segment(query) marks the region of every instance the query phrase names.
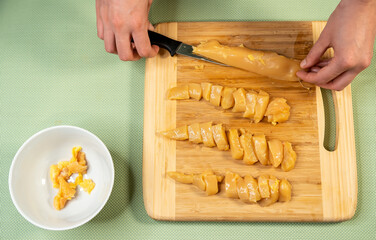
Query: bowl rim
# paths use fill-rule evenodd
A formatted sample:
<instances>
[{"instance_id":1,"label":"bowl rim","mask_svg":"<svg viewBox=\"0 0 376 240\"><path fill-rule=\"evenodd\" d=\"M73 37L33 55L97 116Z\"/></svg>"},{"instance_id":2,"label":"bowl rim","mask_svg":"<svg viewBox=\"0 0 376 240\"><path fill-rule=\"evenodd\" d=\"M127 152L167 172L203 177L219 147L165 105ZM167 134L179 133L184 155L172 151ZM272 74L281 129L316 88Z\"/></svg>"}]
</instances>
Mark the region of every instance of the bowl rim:
<instances>
[{"instance_id":1,"label":"bowl rim","mask_svg":"<svg viewBox=\"0 0 376 240\"><path fill-rule=\"evenodd\" d=\"M107 202L112 192L113 188L115 175L115 171L112 157L110 152L107 147L100 138L91 132L83 128L71 125L60 125L58 126L54 126L43 129L37 132L27 139L21 146L17 151L14 157L13 157L8 177L8 185L11 198L14 205L19 213L28 221L34 225L41 228L49 230L54 230L59 231L72 229L80 226L88 222L96 216L103 208ZM16 160L25 147L32 141L39 136L49 131L54 130L61 128L69 128L85 132L98 141L104 148L109 157L112 173L112 177L110 185L110 190L107 195L105 200L95 212L89 217L81 222L65 227L51 227L38 223L33 220L27 215L24 212L18 204L15 197L12 186L12 177Z\"/></svg>"}]
</instances>

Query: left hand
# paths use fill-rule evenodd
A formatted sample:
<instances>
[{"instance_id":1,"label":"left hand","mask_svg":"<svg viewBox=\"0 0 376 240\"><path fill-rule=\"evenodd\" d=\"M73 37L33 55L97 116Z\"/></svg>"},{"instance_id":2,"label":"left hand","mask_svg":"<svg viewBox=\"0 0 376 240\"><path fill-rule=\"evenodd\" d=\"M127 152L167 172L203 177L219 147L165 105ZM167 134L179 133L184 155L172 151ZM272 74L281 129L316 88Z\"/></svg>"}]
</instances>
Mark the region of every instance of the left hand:
<instances>
[{"instance_id":1,"label":"left hand","mask_svg":"<svg viewBox=\"0 0 376 240\"><path fill-rule=\"evenodd\" d=\"M312 83L320 87L339 91L345 88L359 73L370 65L372 57L376 31L376 1L372 0L342 0L330 17L327 24L316 43L312 48L307 56L301 63L301 67L309 71L300 70L297 74L298 77L307 82ZM334 51L334 58L323 60L319 59L330 46Z\"/></svg>"},{"instance_id":2,"label":"left hand","mask_svg":"<svg viewBox=\"0 0 376 240\"><path fill-rule=\"evenodd\" d=\"M107 52L117 54L122 61L134 61L139 59L142 57L153 57L157 55L159 47L155 45L151 45L148 35L148 29L153 31L153 27L148 20L148 14L153 0L96 0L97 28L98 37L104 41L105 48ZM134 44L132 41L133 38Z\"/></svg>"}]
</instances>

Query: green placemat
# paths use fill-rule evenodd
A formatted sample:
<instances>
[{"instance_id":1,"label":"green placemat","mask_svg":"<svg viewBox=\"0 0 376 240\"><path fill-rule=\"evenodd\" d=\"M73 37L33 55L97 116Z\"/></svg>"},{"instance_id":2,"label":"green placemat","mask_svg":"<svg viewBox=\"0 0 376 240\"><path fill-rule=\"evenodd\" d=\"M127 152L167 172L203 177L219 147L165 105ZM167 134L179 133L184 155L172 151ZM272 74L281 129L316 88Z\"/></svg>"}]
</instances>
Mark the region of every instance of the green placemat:
<instances>
[{"instance_id":1,"label":"green placemat","mask_svg":"<svg viewBox=\"0 0 376 240\"><path fill-rule=\"evenodd\" d=\"M161 222L150 219L145 212L142 197L142 155L144 60L136 62L122 62L114 55L106 53L102 42L96 35L94 1L82 1L0 0L0 183L0 239L157 239L272 239L316 238L335 239L374 239L376 235L375 181L376 128L374 123L376 118L376 107L375 60L369 68L359 75L352 86L354 111L359 188L357 212L352 220L339 223L255 223ZM8 175L11 162L16 152L25 140L38 131L47 127L64 124L79 126L96 134L108 147L112 155L116 172L115 182L112 195L104 208L93 220L78 228L59 232L44 230L34 226L20 215L12 203L8 188ZM246 1L242 0L224 1L197 1L155 0L151 9L150 19L154 23L169 21L255 21L278 20L326 20L339 1L276 1L270 0Z\"/></svg>"}]
</instances>

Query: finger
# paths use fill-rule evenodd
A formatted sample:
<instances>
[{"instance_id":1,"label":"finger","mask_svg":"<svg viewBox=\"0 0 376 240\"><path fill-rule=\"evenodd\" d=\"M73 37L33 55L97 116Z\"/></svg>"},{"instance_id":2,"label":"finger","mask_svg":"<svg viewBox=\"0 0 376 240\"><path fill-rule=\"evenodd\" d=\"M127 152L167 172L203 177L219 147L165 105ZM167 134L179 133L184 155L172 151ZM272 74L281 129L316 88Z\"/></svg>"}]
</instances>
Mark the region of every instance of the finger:
<instances>
[{"instance_id":1,"label":"finger","mask_svg":"<svg viewBox=\"0 0 376 240\"><path fill-rule=\"evenodd\" d=\"M150 46L157 52L159 52L159 48L160 50L159 46L155 45ZM156 30L155 29L153 25L149 22L149 26L148 29L152 31Z\"/></svg>"},{"instance_id":2,"label":"finger","mask_svg":"<svg viewBox=\"0 0 376 240\"><path fill-rule=\"evenodd\" d=\"M104 40L104 29L102 20L99 18L97 18L97 35L100 39Z\"/></svg>"},{"instance_id":3,"label":"finger","mask_svg":"<svg viewBox=\"0 0 376 240\"><path fill-rule=\"evenodd\" d=\"M315 65L316 66L320 67L321 68L326 66L330 63L331 59L325 59L323 60L322 60Z\"/></svg>"},{"instance_id":4,"label":"finger","mask_svg":"<svg viewBox=\"0 0 376 240\"><path fill-rule=\"evenodd\" d=\"M100 0L96 0L96 17L97 31L97 35L100 39L104 40L104 32L103 23L100 12L100 8L101 8L100 4Z\"/></svg>"},{"instance_id":5,"label":"finger","mask_svg":"<svg viewBox=\"0 0 376 240\"><path fill-rule=\"evenodd\" d=\"M124 61L133 61L138 60L141 58L138 54L136 50L133 48L133 44L131 44L130 36L126 37L122 36L118 36L117 38L116 36L116 42L118 53L119 58Z\"/></svg>"},{"instance_id":6,"label":"finger","mask_svg":"<svg viewBox=\"0 0 376 240\"><path fill-rule=\"evenodd\" d=\"M357 73L353 71L347 71L345 72L333 80L328 83L320 85L320 87L333 90L340 91L342 90L352 82L355 77L356 77Z\"/></svg>"},{"instance_id":7,"label":"finger","mask_svg":"<svg viewBox=\"0 0 376 240\"><path fill-rule=\"evenodd\" d=\"M154 26L149 22L148 30L153 31L155 30Z\"/></svg>"},{"instance_id":8,"label":"finger","mask_svg":"<svg viewBox=\"0 0 376 240\"><path fill-rule=\"evenodd\" d=\"M343 68L341 64L337 63L336 59L332 58L334 59L326 66L322 68L317 72L311 72L299 71L296 75L304 81L318 85L320 85L325 84L331 81L337 77L344 72L348 70L349 69Z\"/></svg>"},{"instance_id":9,"label":"finger","mask_svg":"<svg viewBox=\"0 0 376 240\"><path fill-rule=\"evenodd\" d=\"M318 73L321 69L322 68L328 65L331 59L327 59L322 61L321 61L314 66L310 68L308 72L311 72Z\"/></svg>"},{"instance_id":10,"label":"finger","mask_svg":"<svg viewBox=\"0 0 376 240\"><path fill-rule=\"evenodd\" d=\"M134 41L138 54L142 57L153 57L157 55L159 48L158 46L153 46L152 48L150 41L147 31L139 30L140 31L136 31L132 34Z\"/></svg>"},{"instance_id":11,"label":"finger","mask_svg":"<svg viewBox=\"0 0 376 240\"><path fill-rule=\"evenodd\" d=\"M315 67L315 66L311 68L310 71L313 72L317 73L322 69L319 67Z\"/></svg>"},{"instance_id":12,"label":"finger","mask_svg":"<svg viewBox=\"0 0 376 240\"><path fill-rule=\"evenodd\" d=\"M116 54L117 52L115 37L114 33L112 32L111 28L105 28L104 31L104 39L105 49L107 52Z\"/></svg>"},{"instance_id":13,"label":"finger","mask_svg":"<svg viewBox=\"0 0 376 240\"><path fill-rule=\"evenodd\" d=\"M327 49L329 46L329 42L325 37L322 33L318 40L311 49L305 59L301 62L300 66L303 68L309 68L313 66L319 62L321 57Z\"/></svg>"}]
</instances>

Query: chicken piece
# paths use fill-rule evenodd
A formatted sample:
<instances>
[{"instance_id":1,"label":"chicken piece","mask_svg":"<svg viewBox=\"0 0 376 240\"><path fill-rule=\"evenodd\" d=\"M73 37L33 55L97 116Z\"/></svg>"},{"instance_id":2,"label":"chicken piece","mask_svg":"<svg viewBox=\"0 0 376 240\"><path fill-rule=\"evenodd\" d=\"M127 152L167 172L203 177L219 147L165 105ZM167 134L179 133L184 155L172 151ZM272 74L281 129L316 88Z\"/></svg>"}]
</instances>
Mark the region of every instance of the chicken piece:
<instances>
[{"instance_id":1,"label":"chicken piece","mask_svg":"<svg viewBox=\"0 0 376 240\"><path fill-rule=\"evenodd\" d=\"M268 183L270 191L270 197L265 198L260 201L260 205L263 206L269 206L274 203L278 201L279 197L279 189L280 181L274 176L270 176L269 180L268 178Z\"/></svg>"},{"instance_id":2,"label":"chicken piece","mask_svg":"<svg viewBox=\"0 0 376 240\"><path fill-rule=\"evenodd\" d=\"M256 123L260 122L263 118L266 111L267 107L269 103L269 94L261 90L260 91L257 96L256 104L255 108L254 121Z\"/></svg>"},{"instance_id":3,"label":"chicken piece","mask_svg":"<svg viewBox=\"0 0 376 240\"><path fill-rule=\"evenodd\" d=\"M78 161L78 157L77 159L79 153L82 149L82 147L80 146L75 146L77 147L73 147L72 150L72 157L70 161L69 162L69 163L76 162ZM67 163L62 163L65 164Z\"/></svg>"},{"instance_id":4,"label":"chicken piece","mask_svg":"<svg viewBox=\"0 0 376 240\"><path fill-rule=\"evenodd\" d=\"M73 173L69 170L68 165L70 165L69 163L66 168L65 166L61 171L59 177L61 177L65 179L66 180L68 180L72 174ZM78 163L76 162L71 162L74 163Z\"/></svg>"},{"instance_id":5,"label":"chicken piece","mask_svg":"<svg viewBox=\"0 0 376 240\"><path fill-rule=\"evenodd\" d=\"M258 180L249 175L245 175L243 179L239 174L230 171L226 171L225 180L225 196L231 198L239 199L242 201L248 203L254 203L258 202L262 206L268 206L278 201L285 202L291 200L291 184L285 179L279 180L274 176L262 175L258 177ZM208 196L216 194L219 190L218 183L223 182L223 176L216 175L212 170L207 170L200 174L187 174L176 172L168 172L167 175L168 176L176 181L183 183L193 184L203 191L206 191Z\"/></svg>"},{"instance_id":6,"label":"chicken piece","mask_svg":"<svg viewBox=\"0 0 376 240\"><path fill-rule=\"evenodd\" d=\"M246 202L250 202L249 198L249 194L247 185L243 178L240 177L237 181L237 193L241 201Z\"/></svg>"},{"instance_id":7,"label":"chicken piece","mask_svg":"<svg viewBox=\"0 0 376 240\"><path fill-rule=\"evenodd\" d=\"M279 189L279 197L278 201L283 202L287 202L291 200L291 196L292 188L291 184L286 179L282 179L280 182Z\"/></svg>"},{"instance_id":8,"label":"chicken piece","mask_svg":"<svg viewBox=\"0 0 376 240\"><path fill-rule=\"evenodd\" d=\"M84 182L83 181L83 177L82 173L79 173L75 180L75 182L74 182L77 187L80 183Z\"/></svg>"},{"instance_id":9,"label":"chicken piece","mask_svg":"<svg viewBox=\"0 0 376 240\"><path fill-rule=\"evenodd\" d=\"M257 162L258 161L253 145L252 138L252 134L250 133L244 132L240 137L240 142L242 147L244 151L243 162L246 164L251 165Z\"/></svg>"},{"instance_id":10,"label":"chicken piece","mask_svg":"<svg viewBox=\"0 0 376 240\"><path fill-rule=\"evenodd\" d=\"M204 178L206 186L206 188L205 190L208 196L212 195L216 195L214 194L218 193L218 183L217 176L212 174L207 174L209 175L205 175Z\"/></svg>"},{"instance_id":11,"label":"chicken piece","mask_svg":"<svg viewBox=\"0 0 376 240\"><path fill-rule=\"evenodd\" d=\"M257 92L251 90L246 93L246 107L245 111L243 115L243 117L253 119L255 114L255 109L257 100L257 96L258 96Z\"/></svg>"},{"instance_id":12,"label":"chicken piece","mask_svg":"<svg viewBox=\"0 0 376 240\"><path fill-rule=\"evenodd\" d=\"M178 182L182 183L191 184L193 183L193 174L187 174L176 172L167 172L167 175L171 178Z\"/></svg>"},{"instance_id":13,"label":"chicken piece","mask_svg":"<svg viewBox=\"0 0 376 240\"><path fill-rule=\"evenodd\" d=\"M205 83L201 83L202 93L202 97L207 101L208 101L210 100L210 96L212 84L207 82L203 82Z\"/></svg>"},{"instance_id":14,"label":"chicken piece","mask_svg":"<svg viewBox=\"0 0 376 240\"><path fill-rule=\"evenodd\" d=\"M51 165L50 170L50 178L52 182L54 188L59 188L59 182L58 178L60 174L61 170L58 167L58 165Z\"/></svg>"},{"instance_id":15,"label":"chicken piece","mask_svg":"<svg viewBox=\"0 0 376 240\"><path fill-rule=\"evenodd\" d=\"M201 123L200 126L202 139L204 146L209 147L215 147L216 145L214 141L212 129L212 122L208 122L206 123Z\"/></svg>"},{"instance_id":16,"label":"chicken piece","mask_svg":"<svg viewBox=\"0 0 376 240\"><path fill-rule=\"evenodd\" d=\"M194 53L220 62L232 66L275 79L289 81L297 81L300 79L296 76L296 72L300 70L300 61L286 57L270 51L260 51L252 50L243 46L229 46L221 45L217 40L209 40L211 41L203 42L192 49Z\"/></svg>"},{"instance_id":17,"label":"chicken piece","mask_svg":"<svg viewBox=\"0 0 376 240\"><path fill-rule=\"evenodd\" d=\"M183 183L185 183L192 184L196 186L201 190L206 191L207 195L213 195L217 193L218 193L218 182L222 182L223 178L222 176L215 175L212 170L207 170L200 174L187 174L176 172L168 172L167 175L176 181Z\"/></svg>"},{"instance_id":18,"label":"chicken piece","mask_svg":"<svg viewBox=\"0 0 376 240\"><path fill-rule=\"evenodd\" d=\"M237 181L241 178L238 174L228 171L227 170L225 177L225 183L226 197L233 198L239 198L237 190Z\"/></svg>"},{"instance_id":19,"label":"chicken piece","mask_svg":"<svg viewBox=\"0 0 376 240\"><path fill-rule=\"evenodd\" d=\"M244 177L244 181L247 186L249 195L249 200L251 203L255 203L261 199L261 196L259 191L258 184L257 180L255 179L251 176L249 175L247 175Z\"/></svg>"},{"instance_id":20,"label":"chicken piece","mask_svg":"<svg viewBox=\"0 0 376 240\"><path fill-rule=\"evenodd\" d=\"M201 134L201 130L200 125L199 123L195 123L190 125L189 124L188 129L189 141L194 143L198 144L203 142Z\"/></svg>"},{"instance_id":21,"label":"chicken piece","mask_svg":"<svg viewBox=\"0 0 376 240\"><path fill-rule=\"evenodd\" d=\"M76 188L79 184L83 189L83 190L89 193L94 189L95 183L91 179L87 179L83 180L83 174L85 174L87 169L86 160L86 156L84 152L81 152L82 148L81 146L77 146L72 148L72 158L68 161L61 161L55 165L51 165L50 170L50 177L55 188L60 188L57 194L54 198L53 205L56 210L60 210L65 207L66 202L74 197L76 192ZM68 182L68 179L75 173L79 173L74 182Z\"/></svg>"},{"instance_id":22,"label":"chicken piece","mask_svg":"<svg viewBox=\"0 0 376 240\"><path fill-rule=\"evenodd\" d=\"M226 87L224 87L222 94L221 103L221 107L224 109L228 109L233 107L235 102L234 99L233 94L236 90L236 88Z\"/></svg>"},{"instance_id":23,"label":"chicken piece","mask_svg":"<svg viewBox=\"0 0 376 240\"><path fill-rule=\"evenodd\" d=\"M189 89L188 85L182 85L184 86L180 86L174 87L169 89L168 94L168 99L171 100L179 100L188 99L190 98L189 93Z\"/></svg>"},{"instance_id":24,"label":"chicken piece","mask_svg":"<svg viewBox=\"0 0 376 240\"><path fill-rule=\"evenodd\" d=\"M269 161L273 167L278 167L281 163L283 159L284 154L283 153L283 145L281 141L276 139L274 139L269 141L268 140L269 154Z\"/></svg>"},{"instance_id":25,"label":"chicken piece","mask_svg":"<svg viewBox=\"0 0 376 240\"><path fill-rule=\"evenodd\" d=\"M217 180L220 184L223 180L224 178L224 176L218 175L217 176L216 174Z\"/></svg>"},{"instance_id":26,"label":"chicken piece","mask_svg":"<svg viewBox=\"0 0 376 240\"><path fill-rule=\"evenodd\" d=\"M273 167L277 167L281 166L284 171L288 171L294 168L297 156L292 148L291 143L287 142L282 143L281 141L276 139L267 141L264 134L257 134L253 136L248 130L242 129L230 129L227 134L223 124L212 125L212 122L207 122L201 124L197 123L190 125L188 131L188 126L181 127L161 133L166 137L177 140L185 140L189 139L192 143L204 143L205 146L210 147L216 146L219 150L224 151L231 150L232 157L239 160L242 159L245 164L251 165L259 161L263 165L273 165ZM68 169L68 176L70 171Z\"/></svg>"},{"instance_id":27,"label":"chicken piece","mask_svg":"<svg viewBox=\"0 0 376 240\"><path fill-rule=\"evenodd\" d=\"M176 128L175 129L162 132L160 133L164 136L171 139L176 140L188 140L189 138L188 130L188 126L186 125L184 125L184 126Z\"/></svg>"},{"instance_id":28,"label":"chicken piece","mask_svg":"<svg viewBox=\"0 0 376 240\"><path fill-rule=\"evenodd\" d=\"M65 207L65 205L67 201L67 199L58 195L57 194L54 198L53 205L56 210L60 210Z\"/></svg>"},{"instance_id":29,"label":"chicken piece","mask_svg":"<svg viewBox=\"0 0 376 240\"><path fill-rule=\"evenodd\" d=\"M235 112L244 112L246 109L246 91L242 88L238 88L233 94L234 99L235 103L233 108L232 111Z\"/></svg>"},{"instance_id":30,"label":"chicken piece","mask_svg":"<svg viewBox=\"0 0 376 240\"><path fill-rule=\"evenodd\" d=\"M90 194L93 189L94 189L95 185L95 183L90 179L84 179L79 185L81 186L84 191Z\"/></svg>"},{"instance_id":31,"label":"chicken piece","mask_svg":"<svg viewBox=\"0 0 376 240\"><path fill-rule=\"evenodd\" d=\"M85 166L86 164L86 156L84 152L80 151L77 155L77 160L80 165Z\"/></svg>"},{"instance_id":32,"label":"chicken piece","mask_svg":"<svg viewBox=\"0 0 376 240\"><path fill-rule=\"evenodd\" d=\"M268 157L268 148L266 138L264 134L260 134L252 137L253 144L255 151L256 155L258 159L262 165L268 165L269 160Z\"/></svg>"},{"instance_id":33,"label":"chicken piece","mask_svg":"<svg viewBox=\"0 0 376 240\"><path fill-rule=\"evenodd\" d=\"M200 190L205 191L206 189L206 185L205 181L204 176L203 174L197 174L193 175L193 185L194 185L200 189Z\"/></svg>"},{"instance_id":34,"label":"chicken piece","mask_svg":"<svg viewBox=\"0 0 376 240\"><path fill-rule=\"evenodd\" d=\"M223 89L223 86L217 85L212 85L209 99L210 103L217 107L220 106L222 93Z\"/></svg>"},{"instance_id":35,"label":"chicken piece","mask_svg":"<svg viewBox=\"0 0 376 240\"><path fill-rule=\"evenodd\" d=\"M168 99L175 100L179 100L193 98L200 101L201 97L210 102L215 106L222 106L223 109L228 109L232 107L232 112L244 112L243 117L251 119L256 123L260 122L266 115L267 121L275 125L279 122L284 122L288 120L290 115L290 107L287 103L287 100L283 98L276 98L270 101L269 94L261 90L259 93L252 90L246 92L243 87L238 89L229 87L224 87L220 85L215 85L205 82L200 84L196 83L190 83L186 85L170 88L168 94Z\"/></svg>"},{"instance_id":36,"label":"chicken piece","mask_svg":"<svg viewBox=\"0 0 376 240\"><path fill-rule=\"evenodd\" d=\"M269 180L269 176L267 175L260 175L258 179L258 187L260 194L261 198L269 198L270 196Z\"/></svg>"},{"instance_id":37,"label":"chicken piece","mask_svg":"<svg viewBox=\"0 0 376 240\"><path fill-rule=\"evenodd\" d=\"M75 187L76 187L74 183L74 186L70 185L64 178L60 177L59 178L59 190L58 195L62 197L68 199L66 200L71 200L75 195L76 192Z\"/></svg>"},{"instance_id":38,"label":"chicken piece","mask_svg":"<svg viewBox=\"0 0 376 240\"><path fill-rule=\"evenodd\" d=\"M216 106L222 106L223 109L228 109L233 107L232 112L244 112L243 117L253 119L255 123L260 122L266 115L267 121L275 125L279 122L284 122L288 120L290 115L290 107L287 103L287 100L283 98L275 98L269 104L269 94L261 90L258 94L255 91L251 90L247 92L242 88L236 89L237 88L224 87L220 85L215 85L205 82L200 84L196 83L190 83L186 85L170 88L168 94L168 99L173 100L179 100L193 98L199 101L202 96L205 100L209 101Z\"/></svg>"},{"instance_id":39,"label":"chicken piece","mask_svg":"<svg viewBox=\"0 0 376 240\"><path fill-rule=\"evenodd\" d=\"M202 96L202 89L200 84L196 83L189 83L188 85L189 93L189 97L197 100L200 100Z\"/></svg>"},{"instance_id":40,"label":"chicken piece","mask_svg":"<svg viewBox=\"0 0 376 240\"><path fill-rule=\"evenodd\" d=\"M213 126L212 125L213 137L218 149L222 151L226 151L229 150L229 146L226 134L225 129L222 124L218 124Z\"/></svg>"},{"instance_id":41,"label":"chicken piece","mask_svg":"<svg viewBox=\"0 0 376 240\"><path fill-rule=\"evenodd\" d=\"M284 122L288 120L290 115L290 107L287 103L287 100L283 98L276 98L270 102L265 113L266 118L267 116L267 121L273 123L271 124L275 125L278 123Z\"/></svg>"},{"instance_id":42,"label":"chicken piece","mask_svg":"<svg viewBox=\"0 0 376 240\"><path fill-rule=\"evenodd\" d=\"M230 129L228 132L228 139L232 156L235 159L239 160L243 159L244 152L242 147L241 146L239 136L238 129Z\"/></svg>"},{"instance_id":43,"label":"chicken piece","mask_svg":"<svg viewBox=\"0 0 376 240\"><path fill-rule=\"evenodd\" d=\"M77 162L73 162L71 163L70 163L67 167L69 171L71 174L69 176L73 173L82 173L86 172L87 168L86 164L85 166L81 165Z\"/></svg>"},{"instance_id":44,"label":"chicken piece","mask_svg":"<svg viewBox=\"0 0 376 240\"><path fill-rule=\"evenodd\" d=\"M74 162L75 160L74 158L73 161L72 161L72 159L71 160L71 161L67 161L62 161L58 162L57 166L60 171L61 171L65 168L71 163L69 162Z\"/></svg>"},{"instance_id":45,"label":"chicken piece","mask_svg":"<svg viewBox=\"0 0 376 240\"><path fill-rule=\"evenodd\" d=\"M283 142L284 148L284 157L281 165L281 169L286 172L292 170L295 166L297 156L295 151L294 151L290 142Z\"/></svg>"}]
</instances>

